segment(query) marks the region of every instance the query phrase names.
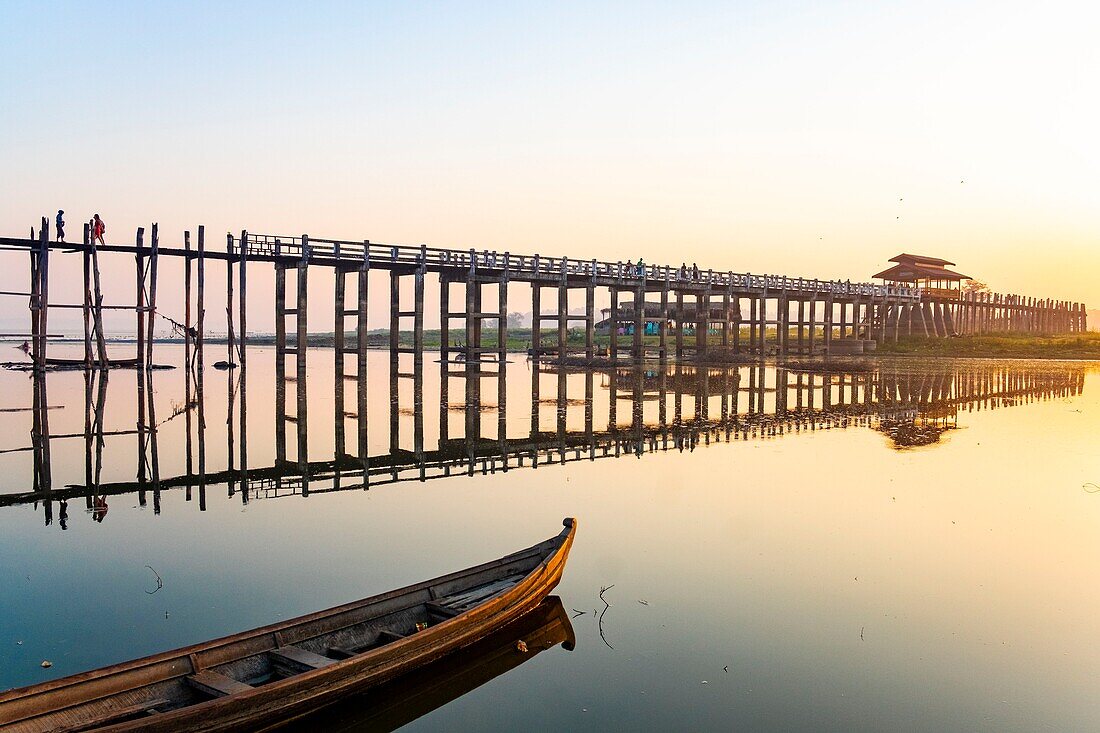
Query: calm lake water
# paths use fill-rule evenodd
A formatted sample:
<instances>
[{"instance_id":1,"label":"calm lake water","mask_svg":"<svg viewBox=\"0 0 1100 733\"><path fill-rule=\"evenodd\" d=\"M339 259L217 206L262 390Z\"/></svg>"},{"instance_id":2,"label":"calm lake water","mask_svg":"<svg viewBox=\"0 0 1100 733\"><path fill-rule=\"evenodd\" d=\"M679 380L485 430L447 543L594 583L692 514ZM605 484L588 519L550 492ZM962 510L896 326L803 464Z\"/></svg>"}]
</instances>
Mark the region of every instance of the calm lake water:
<instances>
[{"instance_id":1,"label":"calm lake water","mask_svg":"<svg viewBox=\"0 0 1100 733\"><path fill-rule=\"evenodd\" d=\"M265 474L279 456L274 349L250 348L242 429L240 389L229 399L233 376L208 367L224 350L208 347L203 400L206 486L186 485L189 418L192 467L198 466L198 406L188 409L183 368L152 375L160 491L137 492L137 374L112 371L101 404L105 439L99 478L103 499L86 498L87 461L85 376L79 372L49 373L45 384L49 432L50 440L50 484L67 502L35 498L33 451L0 452L0 688L28 684L258 626L395 588L500 556L558 533L563 516L578 517L578 539L558 590L576 641L573 651L555 645L408 725L409 730L809 730L987 731L1094 730L1100 727L1100 568L1100 367L1083 363L879 360L858 374L824 376L757 367L559 373L513 355L501 390L493 374L480 379L480 396L453 377L444 396L437 353L425 360L420 398L404 378L392 403L387 354L370 353L367 395L369 478L350 475L305 482ZM309 351L305 448L312 463L332 459L337 439L332 352ZM26 373L0 370L0 410L30 407L33 383ZM31 446L32 414L4 411L0 451ZM242 435L251 479L244 488L216 473L240 465ZM158 363L183 364L182 346L158 346ZM298 461L298 423L287 422L287 461ZM346 453L358 452L357 422L345 419ZM354 730L367 724L339 713L324 724ZM344 412L356 413L356 382L347 381ZM295 383L287 383L287 413L298 415Z\"/></svg>"}]
</instances>

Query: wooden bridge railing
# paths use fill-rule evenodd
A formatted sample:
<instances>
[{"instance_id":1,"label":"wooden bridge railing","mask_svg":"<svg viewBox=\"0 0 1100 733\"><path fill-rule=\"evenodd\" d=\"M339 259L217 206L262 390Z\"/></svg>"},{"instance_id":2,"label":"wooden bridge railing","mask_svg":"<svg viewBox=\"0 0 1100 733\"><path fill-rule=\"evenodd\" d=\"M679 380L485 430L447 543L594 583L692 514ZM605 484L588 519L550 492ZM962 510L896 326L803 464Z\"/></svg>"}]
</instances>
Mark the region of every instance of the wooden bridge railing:
<instances>
[{"instance_id":1,"label":"wooden bridge railing","mask_svg":"<svg viewBox=\"0 0 1100 733\"><path fill-rule=\"evenodd\" d=\"M391 245L361 241L317 239L305 235L287 236L246 233L234 239L233 254L240 254L242 242L246 255L286 257L304 260L346 261L350 264L369 263L456 270L485 269L552 279L572 276L611 279L627 284L653 283L662 285L676 283L698 284L722 289L783 291L798 294L818 294L882 298L894 301L919 301L922 291L918 288L770 275L701 270L696 278L690 272L682 277L680 268L668 265L637 265L630 263L518 254L507 252L447 249L423 246Z\"/></svg>"}]
</instances>

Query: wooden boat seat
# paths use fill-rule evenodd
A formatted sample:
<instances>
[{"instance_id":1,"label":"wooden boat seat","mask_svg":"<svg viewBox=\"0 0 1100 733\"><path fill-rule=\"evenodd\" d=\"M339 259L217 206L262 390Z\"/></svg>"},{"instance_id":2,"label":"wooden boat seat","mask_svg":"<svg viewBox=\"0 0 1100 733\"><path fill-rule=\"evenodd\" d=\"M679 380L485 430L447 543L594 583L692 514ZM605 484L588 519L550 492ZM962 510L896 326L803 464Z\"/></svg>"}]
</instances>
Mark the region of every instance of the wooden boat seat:
<instances>
[{"instance_id":1,"label":"wooden boat seat","mask_svg":"<svg viewBox=\"0 0 1100 733\"><path fill-rule=\"evenodd\" d=\"M169 699L156 699L124 707L106 711L88 718L84 718L81 722L59 728L52 728L50 733L77 733L133 718L145 715L154 715L160 712L155 708L169 704Z\"/></svg>"},{"instance_id":2,"label":"wooden boat seat","mask_svg":"<svg viewBox=\"0 0 1100 733\"><path fill-rule=\"evenodd\" d=\"M252 686L211 670L205 670L187 676L186 680L188 684L205 693L214 697L219 697L247 691L254 688Z\"/></svg>"},{"instance_id":3,"label":"wooden boat seat","mask_svg":"<svg viewBox=\"0 0 1100 733\"><path fill-rule=\"evenodd\" d=\"M350 658L362 652L351 648L339 646L330 646L326 648L326 656L339 660Z\"/></svg>"},{"instance_id":4,"label":"wooden boat seat","mask_svg":"<svg viewBox=\"0 0 1100 733\"><path fill-rule=\"evenodd\" d=\"M458 611L441 605L436 602L428 602L426 605L429 614L441 620L445 620L454 616L458 615Z\"/></svg>"},{"instance_id":5,"label":"wooden boat seat","mask_svg":"<svg viewBox=\"0 0 1100 733\"><path fill-rule=\"evenodd\" d=\"M429 604L429 611L436 611L439 615L454 616L464 612L509 589L523 579L524 575L516 575L482 585L451 596L440 598Z\"/></svg>"},{"instance_id":6,"label":"wooden boat seat","mask_svg":"<svg viewBox=\"0 0 1100 733\"><path fill-rule=\"evenodd\" d=\"M277 670L290 674L295 674L321 668L334 664L337 660L295 646L289 645L275 649L268 654Z\"/></svg>"},{"instance_id":7,"label":"wooden boat seat","mask_svg":"<svg viewBox=\"0 0 1100 733\"><path fill-rule=\"evenodd\" d=\"M389 630L382 630L379 634L377 641L380 644L386 644L403 639L406 635L397 633Z\"/></svg>"}]
</instances>

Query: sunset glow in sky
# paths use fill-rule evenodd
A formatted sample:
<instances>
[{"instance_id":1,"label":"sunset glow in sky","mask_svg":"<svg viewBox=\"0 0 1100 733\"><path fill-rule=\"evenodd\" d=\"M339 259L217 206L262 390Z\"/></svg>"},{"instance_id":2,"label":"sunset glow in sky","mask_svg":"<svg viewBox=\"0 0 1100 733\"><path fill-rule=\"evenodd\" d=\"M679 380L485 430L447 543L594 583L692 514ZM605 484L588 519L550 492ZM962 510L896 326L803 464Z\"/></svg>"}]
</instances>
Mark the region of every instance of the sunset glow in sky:
<instances>
[{"instance_id":1,"label":"sunset glow in sky","mask_svg":"<svg viewBox=\"0 0 1100 733\"><path fill-rule=\"evenodd\" d=\"M72 241L91 212L103 214L111 241L132 242L135 228L158 220L166 245L201 223L221 247L228 230L321 236L656 262L812 277L866 279L902 250L945 257L999 291L1100 303L1100 187L1099 6L1091 3L921 2L894 3L800 2L653 3L34 3L0 1L0 162L0 234L21 237L44 216L66 209ZM133 288L133 258L107 268L120 293ZM26 265L0 270L0 289L26 289ZM26 303L0 301L0 325L25 322ZM258 305L250 327L271 329L270 301ZM162 293L179 289L179 277L162 280Z\"/></svg>"}]
</instances>

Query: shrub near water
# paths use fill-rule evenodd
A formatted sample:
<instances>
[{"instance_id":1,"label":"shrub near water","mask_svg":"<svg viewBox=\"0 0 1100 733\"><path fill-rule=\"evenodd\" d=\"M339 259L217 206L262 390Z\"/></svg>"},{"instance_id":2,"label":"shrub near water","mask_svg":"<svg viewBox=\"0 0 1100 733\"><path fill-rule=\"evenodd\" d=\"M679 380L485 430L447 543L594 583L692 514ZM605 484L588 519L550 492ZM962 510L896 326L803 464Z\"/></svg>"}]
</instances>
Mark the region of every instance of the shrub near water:
<instances>
[{"instance_id":1,"label":"shrub near water","mask_svg":"<svg viewBox=\"0 0 1100 733\"><path fill-rule=\"evenodd\" d=\"M1100 332L1044 336L1025 334L999 334L950 338L903 337L896 343L889 341L879 346L878 353L963 357L1042 358L1067 359L1100 359Z\"/></svg>"}]
</instances>

